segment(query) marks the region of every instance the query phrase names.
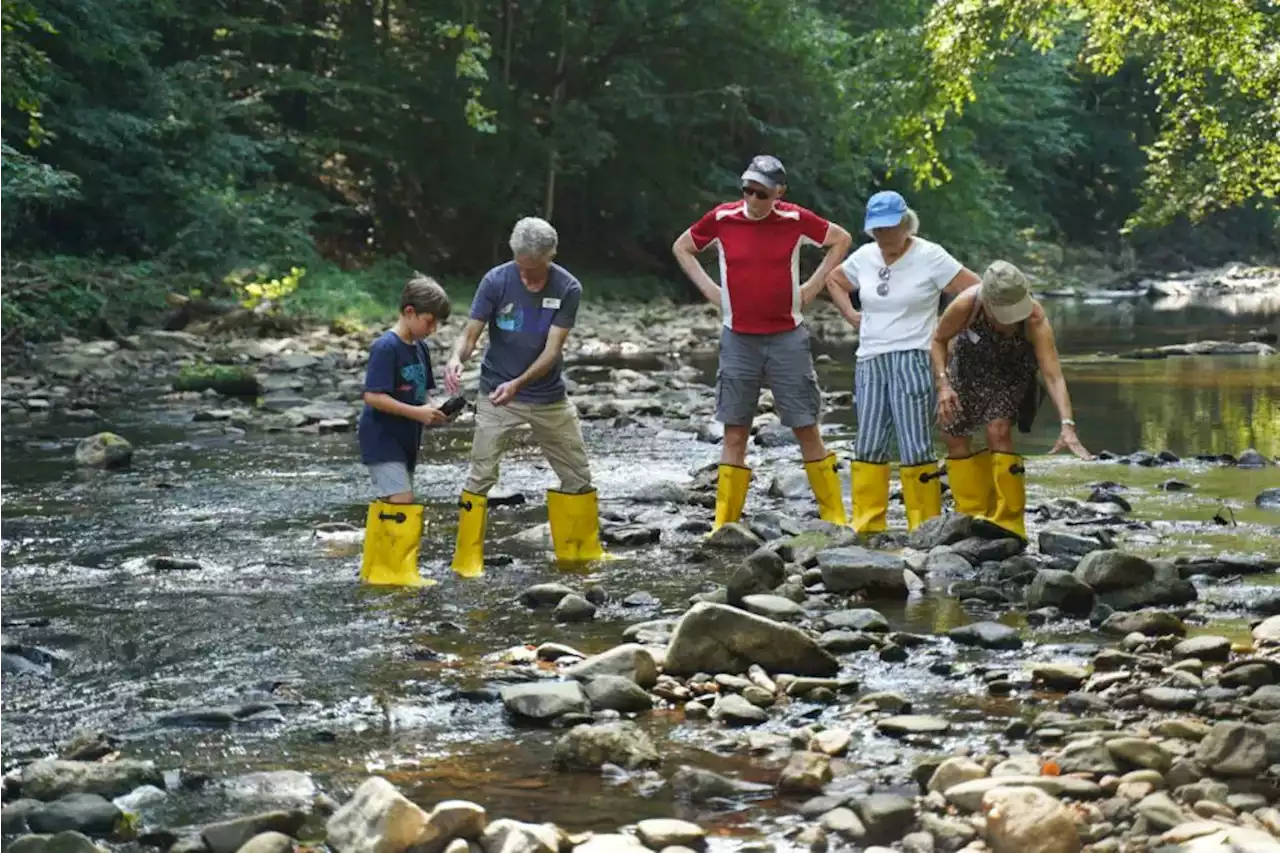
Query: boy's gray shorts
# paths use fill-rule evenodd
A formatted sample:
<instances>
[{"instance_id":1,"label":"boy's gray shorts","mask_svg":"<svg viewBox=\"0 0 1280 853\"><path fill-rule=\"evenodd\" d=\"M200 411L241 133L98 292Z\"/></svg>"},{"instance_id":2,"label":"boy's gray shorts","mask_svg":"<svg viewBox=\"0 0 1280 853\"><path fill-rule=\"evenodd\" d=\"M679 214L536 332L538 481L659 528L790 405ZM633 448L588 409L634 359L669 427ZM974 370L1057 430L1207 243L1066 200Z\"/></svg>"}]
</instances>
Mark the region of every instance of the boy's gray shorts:
<instances>
[{"instance_id":1,"label":"boy's gray shorts","mask_svg":"<svg viewBox=\"0 0 1280 853\"><path fill-rule=\"evenodd\" d=\"M737 333L726 327L722 331L716 387L716 420L728 425L751 425L757 412L761 389L766 386L772 390L776 411L782 424L793 429L818 424L822 401L811 355L808 330L802 325L793 330L776 334L756 335Z\"/></svg>"},{"instance_id":2,"label":"boy's gray shorts","mask_svg":"<svg viewBox=\"0 0 1280 853\"><path fill-rule=\"evenodd\" d=\"M407 466L401 462L384 462L367 465L375 495L380 498L406 492L412 492L412 475Z\"/></svg>"}]
</instances>

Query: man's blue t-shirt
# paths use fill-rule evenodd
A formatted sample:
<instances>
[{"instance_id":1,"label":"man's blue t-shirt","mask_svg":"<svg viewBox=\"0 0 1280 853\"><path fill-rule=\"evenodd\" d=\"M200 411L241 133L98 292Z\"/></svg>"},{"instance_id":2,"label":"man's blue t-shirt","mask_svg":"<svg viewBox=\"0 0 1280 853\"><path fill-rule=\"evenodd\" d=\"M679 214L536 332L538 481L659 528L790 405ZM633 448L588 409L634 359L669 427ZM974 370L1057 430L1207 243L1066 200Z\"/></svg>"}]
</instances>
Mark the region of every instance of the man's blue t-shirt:
<instances>
[{"instance_id":1,"label":"man's blue t-shirt","mask_svg":"<svg viewBox=\"0 0 1280 853\"><path fill-rule=\"evenodd\" d=\"M582 291L580 282L564 268L552 263L546 285L536 293L529 291L521 281L519 267L512 261L493 268L482 279L470 309L470 319L488 322L489 341L482 364L480 379L480 392L488 394L503 383L517 378L529 368L543 351L552 325L570 330L574 325ZM544 375L530 382L515 395L516 401L534 404L556 402L566 398L561 359Z\"/></svg>"},{"instance_id":2,"label":"man's blue t-shirt","mask_svg":"<svg viewBox=\"0 0 1280 853\"><path fill-rule=\"evenodd\" d=\"M426 402L427 392L435 386L429 354L425 342L406 343L392 330L377 338L371 348L367 367L364 392L387 394L400 402L411 405L421 405ZM402 462L411 470L415 465L423 427L418 421L378 411L366 403L359 419L358 436L363 464Z\"/></svg>"}]
</instances>

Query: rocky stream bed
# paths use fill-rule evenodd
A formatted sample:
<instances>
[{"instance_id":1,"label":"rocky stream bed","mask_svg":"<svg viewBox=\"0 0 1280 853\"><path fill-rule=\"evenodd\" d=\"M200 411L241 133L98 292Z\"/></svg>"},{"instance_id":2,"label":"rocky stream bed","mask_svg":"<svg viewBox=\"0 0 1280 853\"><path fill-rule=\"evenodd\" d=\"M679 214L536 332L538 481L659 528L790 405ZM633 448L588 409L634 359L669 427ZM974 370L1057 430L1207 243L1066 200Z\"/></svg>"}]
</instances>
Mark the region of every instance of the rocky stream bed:
<instances>
[{"instance_id":1,"label":"rocky stream bed","mask_svg":"<svg viewBox=\"0 0 1280 853\"><path fill-rule=\"evenodd\" d=\"M0 397L5 422L3 835L14 853L157 849L181 853L403 853L684 853L687 849L1031 853L1280 850L1280 514L1275 448L1195 453L1123 446L1093 462L1030 460L1029 548L977 520L950 513L916 530L863 540L817 519L793 443L764 400L751 452L756 474L745 521L709 536L717 449L707 362L717 323L712 312L656 306L627 314L586 306L567 361L601 490L604 540L618 559L572 575L550 564L541 490L554 484L531 447L513 449L490 526L485 578L464 583L446 569L469 432L467 420L428 434L418 484L428 508L422 572L440 583L418 592L359 589L356 576L364 493L352 432L368 334L316 329L288 338L219 338L198 327L109 342L63 342L34 350L5 371ZM810 318L816 336L841 347L851 338L825 305ZM849 406L847 385L826 383L830 407ZM834 423L830 446L847 457L849 434ZM1244 356L1274 363L1274 350L1254 341ZM901 531L905 515L895 498L889 522Z\"/></svg>"}]
</instances>

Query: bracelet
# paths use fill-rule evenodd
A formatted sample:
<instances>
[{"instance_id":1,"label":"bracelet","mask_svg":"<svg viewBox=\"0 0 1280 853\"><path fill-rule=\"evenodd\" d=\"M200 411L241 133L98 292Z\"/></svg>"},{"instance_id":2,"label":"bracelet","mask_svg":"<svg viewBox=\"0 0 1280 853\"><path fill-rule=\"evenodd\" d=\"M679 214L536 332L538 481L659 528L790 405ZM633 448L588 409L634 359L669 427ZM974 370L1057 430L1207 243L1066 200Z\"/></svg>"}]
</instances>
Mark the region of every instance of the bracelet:
<instances>
[{"instance_id":1,"label":"bracelet","mask_svg":"<svg viewBox=\"0 0 1280 853\"><path fill-rule=\"evenodd\" d=\"M1065 426L1076 427L1076 422L1072 419L1066 418L1061 420L1061 425Z\"/></svg>"}]
</instances>

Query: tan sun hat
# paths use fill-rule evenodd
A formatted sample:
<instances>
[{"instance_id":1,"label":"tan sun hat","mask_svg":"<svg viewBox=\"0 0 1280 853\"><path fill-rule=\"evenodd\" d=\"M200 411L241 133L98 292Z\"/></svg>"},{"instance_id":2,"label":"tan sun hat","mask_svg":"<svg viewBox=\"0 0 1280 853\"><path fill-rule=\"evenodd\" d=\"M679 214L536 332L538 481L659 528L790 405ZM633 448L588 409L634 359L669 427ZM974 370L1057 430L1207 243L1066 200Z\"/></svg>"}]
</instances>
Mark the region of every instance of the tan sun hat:
<instances>
[{"instance_id":1,"label":"tan sun hat","mask_svg":"<svg viewBox=\"0 0 1280 853\"><path fill-rule=\"evenodd\" d=\"M982 276L980 298L983 305L993 318L999 323L1009 325L1020 323L1028 318L1033 311L1034 303L1030 295L1030 286L1024 274L1014 265L1001 259L990 264Z\"/></svg>"}]
</instances>

